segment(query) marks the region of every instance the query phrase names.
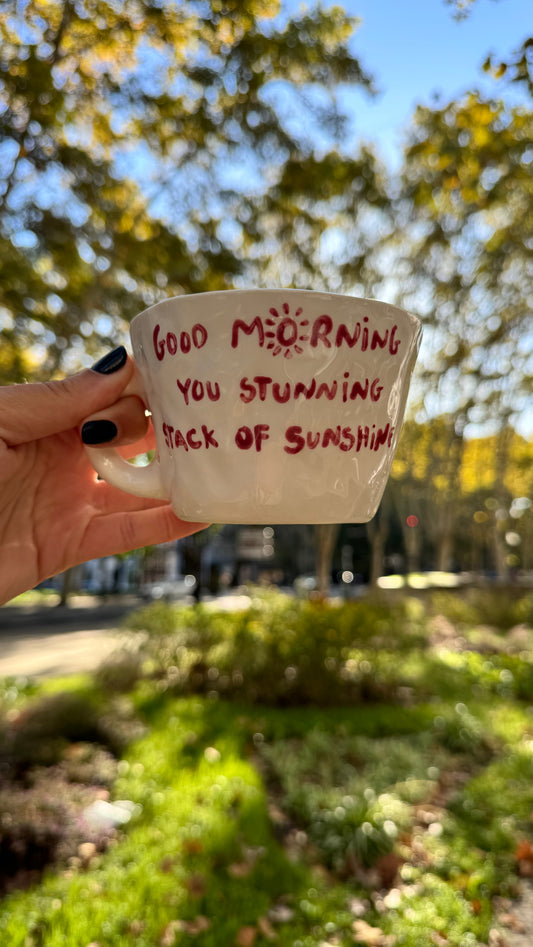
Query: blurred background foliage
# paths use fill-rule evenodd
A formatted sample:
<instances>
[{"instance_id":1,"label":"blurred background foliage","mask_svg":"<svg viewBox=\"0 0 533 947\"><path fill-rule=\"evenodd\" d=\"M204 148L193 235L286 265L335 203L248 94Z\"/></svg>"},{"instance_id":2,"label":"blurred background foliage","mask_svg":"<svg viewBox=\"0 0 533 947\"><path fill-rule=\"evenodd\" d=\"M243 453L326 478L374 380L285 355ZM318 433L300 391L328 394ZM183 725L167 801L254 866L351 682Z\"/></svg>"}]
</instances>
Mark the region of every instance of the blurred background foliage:
<instances>
[{"instance_id":1,"label":"blurred background foliage","mask_svg":"<svg viewBox=\"0 0 533 947\"><path fill-rule=\"evenodd\" d=\"M347 89L376 93L376 80L353 51L358 22L340 5L299 8L275 0L194 2L82 0L6 0L0 10L0 377L2 383L51 378L90 364L107 348L126 340L129 320L143 308L169 295L248 286L292 286L386 298L418 313L425 325L425 337L411 399L411 418L405 429L382 513L369 528L374 576L380 572L392 507L399 513L407 561L415 567L423 545L436 544L437 566L448 569L470 535L473 561L490 558L490 569L503 577L515 568L531 569L531 509L521 504L531 495L531 434L533 242L533 121L531 108L533 37L505 56L487 52L485 71L494 78L488 93L473 89L457 99L418 107L407 130L403 159L395 171L384 165L370 141L355 143ZM319 580L325 586L337 535L325 527L317 535ZM450 12L465 17L474 4L453 1ZM504 94L510 88L521 89L518 103ZM407 516L416 517L418 529L407 524Z\"/></svg>"}]
</instances>

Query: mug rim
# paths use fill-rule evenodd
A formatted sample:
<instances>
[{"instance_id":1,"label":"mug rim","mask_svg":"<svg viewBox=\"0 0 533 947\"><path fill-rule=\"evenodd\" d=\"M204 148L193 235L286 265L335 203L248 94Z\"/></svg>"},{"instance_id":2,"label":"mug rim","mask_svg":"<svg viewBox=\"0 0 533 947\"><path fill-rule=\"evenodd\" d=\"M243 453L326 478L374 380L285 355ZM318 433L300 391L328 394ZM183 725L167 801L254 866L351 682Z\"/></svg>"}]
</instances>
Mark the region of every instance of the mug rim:
<instances>
[{"instance_id":1,"label":"mug rim","mask_svg":"<svg viewBox=\"0 0 533 947\"><path fill-rule=\"evenodd\" d=\"M180 300L191 300L208 297L234 296L246 294L251 296L274 293L295 294L301 295L305 294L334 300L353 301L363 302L372 305L376 304L389 310L402 314L421 328L422 324L421 318L408 310L395 304L372 297L358 296L342 293L335 293L327 291L278 287L253 287L248 289L213 290L196 293L185 293L166 297L151 305L134 316L129 323L130 331L135 322L163 305Z\"/></svg>"}]
</instances>

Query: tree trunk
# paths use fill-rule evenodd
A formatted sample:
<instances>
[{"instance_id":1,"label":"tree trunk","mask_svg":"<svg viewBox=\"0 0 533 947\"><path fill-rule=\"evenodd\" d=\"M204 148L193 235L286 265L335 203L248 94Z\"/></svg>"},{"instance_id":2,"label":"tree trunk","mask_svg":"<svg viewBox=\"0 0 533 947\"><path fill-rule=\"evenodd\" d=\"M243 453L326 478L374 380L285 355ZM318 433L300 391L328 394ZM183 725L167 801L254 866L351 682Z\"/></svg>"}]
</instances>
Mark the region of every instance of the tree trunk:
<instances>
[{"instance_id":1,"label":"tree trunk","mask_svg":"<svg viewBox=\"0 0 533 947\"><path fill-rule=\"evenodd\" d=\"M410 527L406 525L402 529L404 540L404 544L406 556L406 574L417 573L420 569L420 562L421 536L419 525Z\"/></svg>"},{"instance_id":2,"label":"tree trunk","mask_svg":"<svg viewBox=\"0 0 533 947\"><path fill-rule=\"evenodd\" d=\"M73 591L75 582L74 583L77 567L73 567L66 570L62 575L61 580L60 601L58 602L58 606L67 606L70 593Z\"/></svg>"},{"instance_id":3,"label":"tree trunk","mask_svg":"<svg viewBox=\"0 0 533 947\"><path fill-rule=\"evenodd\" d=\"M508 582L510 572L507 557L508 551L505 540L506 520L508 513L508 497L505 485L505 478L508 468L510 447L512 438L512 429L509 424L508 417L505 417L498 433L496 449L494 494L498 502L498 508L494 511L493 540L493 549L498 582Z\"/></svg>"},{"instance_id":4,"label":"tree trunk","mask_svg":"<svg viewBox=\"0 0 533 947\"><path fill-rule=\"evenodd\" d=\"M340 528L340 524L321 524L316 526L315 530L316 542L316 565L317 589L320 595L324 597L328 594L331 578L332 565L333 555Z\"/></svg>"},{"instance_id":5,"label":"tree trunk","mask_svg":"<svg viewBox=\"0 0 533 947\"><path fill-rule=\"evenodd\" d=\"M501 522L495 517L492 533L492 541L497 582L504 583L509 580L509 567L507 561L507 550Z\"/></svg>"},{"instance_id":6,"label":"tree trunk","mask_svg":"<svg viewBox=\"0 0 533 947\"><path fill-rule=\"evenodd\" d=\"M447 530L442 532L438 542L437 553L437 570L441 572L451 572L453 561L453 533Z\"/></svg>"},{"instance_id":7,"label":"tree trunk","mask_svg":"<svg viewBox=\"0 0 533 947\"><path fill-rule=\"evenodd\" d=\"M384 567L384 555L386 535L380 525L375 532L371 544L371 550L370 569L369 582L370 588L375 589L377 586L378 580L383 575Z\"/></svg>"},{"instance_id":8,"label":"tree trunk","mask_svg":"<svg viewBox=\"0 0 533 947\"><path fill-rule=\"evenodd\" d=\"M371 548L369 578L369 585L371 589L375 589L379 578L383 575L384 569L384 559L385 547L389 531L388 500L387 492L385 492L382 502L374 518L366 524L366 531L369 544Z\"/></svg>"}]
</instances>

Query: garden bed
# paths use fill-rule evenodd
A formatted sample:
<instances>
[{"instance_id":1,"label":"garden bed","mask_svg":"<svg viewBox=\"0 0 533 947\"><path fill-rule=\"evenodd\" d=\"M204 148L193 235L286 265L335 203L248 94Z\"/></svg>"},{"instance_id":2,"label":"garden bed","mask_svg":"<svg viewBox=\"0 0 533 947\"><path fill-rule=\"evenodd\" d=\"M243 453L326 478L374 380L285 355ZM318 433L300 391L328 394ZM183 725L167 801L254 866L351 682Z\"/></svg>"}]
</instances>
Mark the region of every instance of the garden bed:
<instances>
[{"instance_id":1,"label":"garden bed","mask_svg":"<svg viewBox=\"0 0 533 947\"><path fill-rule=\"evenodd\" d=\"M511 943L519 924L514 906L521 880L533 873L533 719L531 601L511 602L512 627L501 618L491 627L474 603L441 596L417 601L351 603L334 608L267 597L239 615L209 615L201 609L152 608L132 619L138 652L104 668L94 682L71 687L61 714L57 707L66 697L42 693L22 695L5 710L8 725L25 720L25 741L4 730L4 783L11 781L0 808L12 818L10 830L39 809L38 794L59 806L70 848L55 844L46 868L18 880L32 887L6 894L0 904L0 942L15 947L196 945L200 947L307 947L361 945L421 947L432 944L465 947ZM88 836L81 816L98 798L105 803L128 801L130 819L101 837ZM38 719L41 723L39 760L26 750ZM13 804L17 784L27 801ZM18 885L16 873L3 890Z\"/></svg>"}]
</instances>

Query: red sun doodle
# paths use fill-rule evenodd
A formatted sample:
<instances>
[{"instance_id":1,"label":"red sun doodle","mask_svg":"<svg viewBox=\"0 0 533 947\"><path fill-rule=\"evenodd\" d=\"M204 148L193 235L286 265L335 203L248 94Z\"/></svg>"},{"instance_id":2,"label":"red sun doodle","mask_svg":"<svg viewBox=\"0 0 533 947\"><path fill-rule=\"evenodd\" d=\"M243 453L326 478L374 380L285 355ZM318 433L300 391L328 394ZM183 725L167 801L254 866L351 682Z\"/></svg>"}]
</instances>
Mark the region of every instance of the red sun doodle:
<instances>
[{"instance_id":1,"label":"red sun doodle","mask_svg":"<svg viewBox=\"0 0 533 947\"><path fill-rule=\"evenodd\" d=\"M271 318L265 319L265 324L270 327L265 332L265 339L268 339L267 347L275 357L282 353L285 358L292 358L294 353L300 354L304 351L299 343L308 341L309 337L305 332L310 320L299 318L302 313L302 307L297 308L293 316L290 315L290 308L287 302L284 302L280 311L273 307L269 310Z\"/></svg>"}]
</instances>

